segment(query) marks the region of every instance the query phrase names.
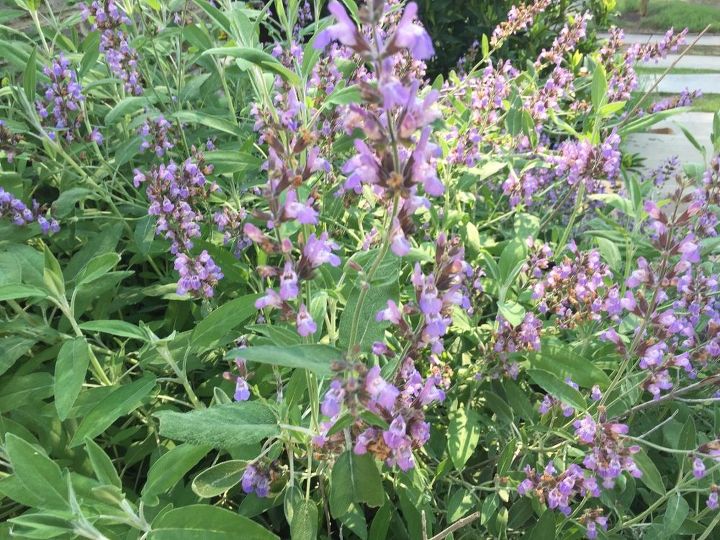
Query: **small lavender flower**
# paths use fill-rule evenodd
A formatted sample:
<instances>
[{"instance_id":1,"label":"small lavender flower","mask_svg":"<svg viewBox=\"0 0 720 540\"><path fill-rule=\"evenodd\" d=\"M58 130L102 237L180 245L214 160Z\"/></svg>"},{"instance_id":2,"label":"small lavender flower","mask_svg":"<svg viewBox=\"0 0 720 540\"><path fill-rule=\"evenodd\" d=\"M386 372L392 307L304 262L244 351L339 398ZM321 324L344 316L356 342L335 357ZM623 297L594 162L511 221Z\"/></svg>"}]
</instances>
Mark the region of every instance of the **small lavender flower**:
<instances>
[{"instance_id":1,"label":"small lavender flower","mask_svg":"<svg viewBox=\"0 0 720 540\"><path fill-rule=\"evenodd\" d=\"M184 253L179 253L176 258L174 265L175 270L179 272L180 278L177 285L177 295L183 295L188 294L210 298L214 296L214 288L217 284L224 276L220 269L214 262L212 258L204 249L199 256L192 258Z\"/></svg>"},{"instance_id":2,"label":"small lavender flower","mask_svg":"<svg viewBox=\"0 0 720 540\"><path fill-rule=\"evenodd\" d=\"M174 147L172 130L173 126L161 115L156 118L151 120L146 120L138 129L138 134L142 137L141 150L147 150L151 149L158 158L164 156L166 152Z\"/></svg>"},{"instance_id":3,"label":"small lavender flower","mask_svg":"<svg viewBox=\"0 0 720 540\"><path fill-rule=\"evenodd\" d=\"M296 323L298 334L303 337L309 336L317 332L317 326L306 307L305 304L301 304L297 314Z\"/></svg>"},{"instance_id":4,"label":"small lavender flower","mask_svg":"<svg viewBox=\"0 0 720 540\"><path fill-rule=\"evenodd\" d=\"M261 469L257 464L250 464L246 467L241 480L241 484L244 492L249 494L254 492L258 497L263 498L268 497L270 490L270 476L268 471Z\"/></svg>"},{"instance_id":5,"label":"small lavender flower","mask_svg":"<svg viewBox=\"0 0 720 540\"><path fill-rule=\"evenodd\" d=\"M32 207L28 207L25 203L0 187L0 218L9 218L14 225L21 227L36 221L40 227L42 234L57 233L60 229L59 223L54 219L47 219L41 212L42 208L37 202L33 201Z\"/></svg>"},{"instance_id":6,"label":"small lavender flower","mask_svg":"<svg viewBox=\"0 0 720 540\"><path fill-rule=\"evenodd\" d=\"M82 87L77 78L77 74L70 66L70 61L61 53L57 58L53 59L51 65L43 68L43 72L51 80L45 87L43 98L36 101L36 107L42 123L46 126L51 127L54 131L47 134L56 140L57 134L62 134L67 142L71 142L77 139L79 131L82 125L82 103L85 99L82 91Z\"/></svg>"}]
</instances>

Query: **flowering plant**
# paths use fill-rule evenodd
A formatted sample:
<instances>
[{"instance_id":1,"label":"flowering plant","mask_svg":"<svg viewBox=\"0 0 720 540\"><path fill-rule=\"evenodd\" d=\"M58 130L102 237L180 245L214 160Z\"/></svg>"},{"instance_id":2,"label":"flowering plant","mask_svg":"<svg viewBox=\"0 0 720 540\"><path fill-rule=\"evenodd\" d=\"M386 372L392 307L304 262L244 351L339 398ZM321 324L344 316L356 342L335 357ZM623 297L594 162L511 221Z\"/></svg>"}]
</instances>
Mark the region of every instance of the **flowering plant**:
<instances>
[{"instance_id":1,"label":"flowering plant","mask_svg":"<svg viewBox=\"0 0 720 540\"><path fill-rule=\"evenodd\" d=\"M521 40L550 1L515 6L491 34L478 37L476 62L429 81L424 63L439 53L413 2L374 0L328 4L277 0L260 7L240 2L129 2L96 0L63 19L22 1L37 29L37 42L1 37L11 69L0 97L0 217L1 447L4 530L27 538L84 537L343 538L552 537L708 537L717 524L720 442L717 438L720 331L717 249L720 155L685 171L676 160L648 175L623 150L624 138L682 109L696 94L652 104L640 92L635 66L679 50L687 36L671 31L657 44L624 46L618 28L598 50L581 54L591 15L574 12L534 61L523 67L500 55L508 38Z\"/></svg>"}]
</instances>

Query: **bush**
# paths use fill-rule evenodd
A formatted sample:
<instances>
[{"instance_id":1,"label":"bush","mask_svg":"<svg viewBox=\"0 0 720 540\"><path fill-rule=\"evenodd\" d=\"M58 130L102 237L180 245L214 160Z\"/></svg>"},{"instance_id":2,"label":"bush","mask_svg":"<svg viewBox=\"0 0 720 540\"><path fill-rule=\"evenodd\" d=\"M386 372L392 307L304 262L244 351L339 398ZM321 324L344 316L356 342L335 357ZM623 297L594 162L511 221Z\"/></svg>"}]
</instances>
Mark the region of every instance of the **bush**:
<instances>
[{"instance_id":1,"label":"bush","mask_svg":"<svg viewBox=\"0 0 720 540\"><path fill-rule=\"evenodd\" d=\"M421 0L419 4L421 17L441 54L432 59L429 64L431 74L444 74L457 67L458 61L467 56L472 44L481 40L481 36L490 36L494 28L505 20L510 9L520 3L509 0L488 2L480 0L445 1ZM511 58L519 65L523 65L528 60L533 61L542 49L550 46L557 33L567 21L568 17L572 17L587 11L593 15L593 22L590 26L588 39L581 45L583 53L591 51L596 43L595 38L595 29L607 27L608 17L615 8L615 0L585 0L572 2L567 0L550 3L534 20L529 31L520 36L510 36L499 55L504 58Z\"/></svg>"},{"instance_id":2,"label":"bush","mask_svg":"<svg viewBox=\"0 0 720 540\"><path fill-rule=\"evenodd\" d=\"M0 45L9 64L2 92L0 290L3 532L26 538L359 538L530 537L539 538L708 536L718 520L717 360L720 349L716 239L720 158L713 158L704 172L685 171L674 162L642 179L621 152L623 138L670 115L691 96L651 106L629 99L636 85L635 59L652 60L676 49L685 34L669 34L661 44L623 48L617 31L598 52L577 53L588 20L579 16L522 72L509 61L489 61L511 35L521 39L537 5L526 7L492 33L479 71L426 84L423 74L434 47L408 3L331 4L332 18L318 19L319 6L273 2L274 13L237 4L143 2L129 6L98 0L61 20L26 7L37 24L36 42L5 29ZM259 44L261 30L278 42L266 50Z\"/></svg>"}]
</instances>

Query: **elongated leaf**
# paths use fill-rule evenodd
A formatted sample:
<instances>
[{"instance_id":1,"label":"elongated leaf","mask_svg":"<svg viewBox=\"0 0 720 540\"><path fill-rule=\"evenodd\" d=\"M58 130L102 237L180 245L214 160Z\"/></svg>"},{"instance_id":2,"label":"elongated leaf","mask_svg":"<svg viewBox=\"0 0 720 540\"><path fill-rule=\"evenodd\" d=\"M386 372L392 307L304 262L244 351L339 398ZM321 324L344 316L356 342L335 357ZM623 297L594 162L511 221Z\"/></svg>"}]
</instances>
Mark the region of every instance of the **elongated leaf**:
<instances>
[{"instance_id":1,"label":"elongated leaf","mask_svg":"<svg viewBox=\"0 0 720 540\"><path fill-rule=\"evenodd\" d=\"M160 411L154 414L160 419L160 433L168 438L198 444L207 444L217 448L228 448L255 443L280 433L276 418L268 407L258 402L249 402L226 404L184 413L169 411Z\"/></svg>"},{"instance_id":2,"label":"elongated leaf","mask_svg":"<svg viewBox=\"0 0 720 540\"><path fill-rule=\"evenodd\" d=\"M75 278L78 286L90 283L95 280L102 277L108 273L111 269L115 267L120 260L120 256L116 253L105 253L91 259L83 269L79 272Z\"/></svg>"},{"instance_id":3,"label":"elongated leaf","mask_svg":"<svg viewBox=\"0 0 720 540\"><path fill-rule=\"evenodd\" d=\"M82 388L90 360L91 350L84 337L77 337L65 342L60 349L55 367L55 378L54 383L55 405L60 420L65 420Z\"/></svg>"},{"instance_id":4,"label":"elongated leaf","mask_svg":"<svg viewBox=\"0 0 720 540\"><path fill-rule=\"evenodd\" d=\"M16 284L18 285L8 285L0 286L0 301L4 301L20 299L24 298L47 297L48 293L47 291L34 286Z\"/></svg>"},{"instance_id":5,"label":"elongated leaf","mask_svg":"<svg viewBox=\"0 0 720 540\"><path fill-rule=\"evenodd\" d=\"M143 330L133 324L124 321L114 320L96 320L80 324L80 329L90 332L96 332L105 333L117 336L132 338L144 341L148 339Z\"/></svg>"},{"instance_id":6,"label":"elongated leaf","mask_svg":"<svg viewBox=\"0 0 720 540\"><path fill-rule=\"evenodd\" d=\"M605 70L602 64L597 64L594 69L591 90L591 97L593 106L595 110L599 110L602 105L607 101L607 79Z\"/></svg>"},{"instance_id":7,"label":"elongated leaf","mask_svg":"<svg viewBox=\"0 0 720 540\"><path fill-rule=\"evenodd\" d=\"M44 248L44 261L43 280L47 289L55 295L58 299L65 295L65 286L63 274L59 263L47 246Z\"/></svg>"},{"instance_id":8,"label":"elongated leaf","mask_svg":"<svg viewBox=\"0 0 720 540\"><path fill-rule=\"evenodd\" d=\"M214 506L197 504L174 509L160 515L152 524L152 531L149 536L149 540L236 540L240 537L244 540L275 540L279 538L253 521L232 511Z\"/></svg>"},{"instance_id":9,"label":"elongated leaf","mask_svg":"<svg viewBox=\"0 0 720 540\"><path fill-rule=\"evenodd\" d=\"M633 455L633 459L636 464L642 473L641 481L651 490L660 495L664 495L666 492L662 477L654 463L647 455L643 449L641 451Z\"/></svg>"},{"instance_id":10,"label":"elongated leaf","mask_svg":"<svg viewBox=\"0 0 720 540\"><path fill-rule=\"evenodd\" d=\"M563 381L568 377L582 387L589 388L598 383L604 389L610 382L609 377L598 367L590 361L571 349L544 341L539 352L532 351L526 355L531 367L545 370L554 374Z\"/></svg>"},{"instance_id":11,"label":"elongated leaf","mask_svg":"<svg viewBox=\"0 0 720 540\"><path fill-rule=\"evenodd\" d=\"M14 336L8 336L0 339L0 375L3 374L15 364L18 359L29 352L35 344L37 340Z\"/></svg>"},{"instance_id":12,"label":"elongated leaf","mask_svg":"<svg viewBox=\"0 0 720 540\"><path fill-rule=\"evenodd\" d=\"M585 410L587 406L584 398L580 392L569 385L550 372L539 369L529 369L528 374L533 381L540 386L550 394L576 409L577 412Z\"/></svg>"},{"instance_id":13,"label":"elongated leaf","mask_svg":"<svg viewBox=\"0 0 720 540\"><path fill-rule=\"evenodd\" d=\"M81 422L70 443L70 447L81 445L86 438L92 438L103 432L117 419L133 410L148 396L155 386L156 378L152 375L147 375L131 383L120 386L107 397L96 405Z\"/></svg>"},{"instance_id":14,"label":"elongated leaf","mask_svg":"<svg viewBox=\"0 0 720 540\"><path fill-rule=\"evenodd\" d=\"M221 339L248 319L257 312L254 304L259 295L252 294L238 298L224 304L209 314L206 318L199 322L193 331L191 338L191 346L201 350L209 350L219 345Z\"/></svg>"},{"instance_id":15,"label":"elongated leaf","mask_svg":"<svg viewBox=\"0 0 720 540\"><path fill-rule=\"evenodd\" d=\"M332 374L331 365L342 360L342 353L338 349L325 345L295 345L286 347L268 346L258 346L231 350L228 354L228 358L243 358L249 361L293 368L301 368L310 370L321 376L328 376Z\"/></svg>"},{"instance_id":16,"label":"elongated leaf","mask_svg":"<svg viewBox=\"0 0 720 540\"><path fill-rule=\"evenodd\" d=\"M36 60L37 56L37 47L34 47L24 72L23 85L24 90L29 102L33 103L35 100L37 72L37 64Z\"/></svg>"},{"instance_id":17,"label":"elongated leaf","mask_svg":"<svg viewBox=\"0 0 720 540\"><path fill-rule=\"evenodd\" d=\"M220 495L232 488L241 481L242 473L247 465L245 461L235 460L229 460L215 465L205 470L196 476L192 483L192 489L199 497L210 498Z\"/></svg>"},{"instance_id":18,"label":"elongated leaf","mask_svg":"<svg viewBox=\"0 0 720 540\"><path fill-rule=\"evenodd\" d=\"M63 509L68 507L66 483L59 466L45 455L40 453L34 446L13 434L7 434L5 442L5 447L15 475L26 488L42 499L42 507L46 508Z\"/></svg>"},{"instance_id":19,"label":"elongated leaf","mask_svg":"<svg viewBox=\"0 0 720 540\"><path fill-rule=\"evenodd\" d=\"M169 116L184 123L191 123L204 125L215 130L234 135L242 135L242 130L240 130L236 124L225 119L194 111L179 111Z\"/></svg>"},{"instance_id":20,"label":"elongated leaf","mask_svg":"<svg viewBox=\"0 0 720 540\"><path fill-rule=\"evenodd\" d=\"M124 115L130 115L152 104L151 100L145 96L130 96L122 99L109 111L105 117L105 125L110 126L116 124Z\"/></svg>"},{"instance_id":21,"label":"elongated leaf","mask_svg":"<svg viewBox=\"0 0 720 540\"><path fill-rule=\"evenodd\" d=\"M91 439L85 439L85 448L96 476L101 483L121 488L122 484L112 461L105 451L96 443Z\"/></svg>"},{"instance_id":22,"label":"elongated leaf","mask_svg":"<svg viewBox=\"0 0 720 540\"><path fill-rule=\"evenodd\" d=\"M148 472L147 479L142 491L143 497L150 497L164 493L173 488L185 475L195 465L211 450L209 446L198 446L187 444L183 444L173 448L153 463Z\"/></svg>"},{"instance_id":23,"label":"elongated leaf","mask_svg":"<svg viewBox=\"0 0 720 540\"><path fill-rule=\"evenodd\" d=\"M689 505L683 496L679 493L675 492L669 497L662 523L662 530L663 538L671 538L682 526L689 513Z\"/></svg>"},{"instance_id":24,"label":"elongated leaf","mask_svg":"<svg viewBox=\"0 0 720 540\"><path fill-rule=\"evenodd\" d=\"M318 512L317 507L313 501L304 499L299 501L293 510L293 514L290 526L291 540L316 540L318 531Z\"/></svg>"},{"instance_id":25,"label":"elongated leaf","mask_svg":"<svg viewBox=\"0 0 720 540\"><path fill-rule=\"evenodd\" d=\"M267 71L275 73L294 85L299 84L299 78L296 74L284 66L273 56L261 50L248 47L222 47L209 49L202 54L207 55L228 56L240 59L255 65Z\"/></svg>"},{"instance_id":26,"label":"elongated leaf","mask_svg":"<svg viewBox=\"0 0 720 540\"><path fill-rule=\"evenodd\" d=\"M333 517L338 518L343 516L350 512L354 503L364 503L370 506L377 507L382 505L385 497L380 474L371 454L357 455L350 451L345 451L338 459L334 465L331 473L330 510Z\"/></svg>"},{"instance_id":27,"label":"elongated leaf","mask_svg":"<svg viewBox=\"0 0 720 540\"><path fill-rule=\"evenodd\" d=\"M479 441L480 432L477 413L471 409L467 409L462 405L456 410L451 413L448 429L448 451L451 459L454 465L457 470L462 470L465 464L473 453Z\"/></svg>"},{"instance_id":28,"label":"elongated leaf","mask_svg":"<svg viewBox=\"0 0 720 540\"><path fill-rule=\"evenodd\" d=\"M38 402L43 399L52 395L53 391L53 378L51 374L44 372L39 372L26 375L17 375L13 377L4 377L3 383L0 387L0 413L15 410L28 404Z\"/></svg>"}]
</instances>

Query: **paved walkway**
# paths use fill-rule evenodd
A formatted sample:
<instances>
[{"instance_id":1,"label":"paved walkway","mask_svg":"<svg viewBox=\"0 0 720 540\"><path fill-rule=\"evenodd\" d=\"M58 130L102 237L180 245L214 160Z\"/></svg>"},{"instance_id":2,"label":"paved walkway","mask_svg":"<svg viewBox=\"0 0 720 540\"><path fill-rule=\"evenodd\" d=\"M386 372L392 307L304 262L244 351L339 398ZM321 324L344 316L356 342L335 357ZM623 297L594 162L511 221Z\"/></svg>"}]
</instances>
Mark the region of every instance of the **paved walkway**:
<instances>
[{"instance_id":1,"label":"paved walkway","mask_svg":"<svg viewBox=\"0 0 720 540\"><path fill-rule=\"evenodd\" d=\"M668 94L680 94L684 89L695 90L700 90L704 95L713 94L720 94L720 73L677 74L671 73L663 77L655 91ZM654 74L640 74L640 79L641 87L648 89L661 77L662 73Z\"/></svg>"},{"instance_id":2,"label":"paved walkway","mask_svg":"<svg viewBox=\"0 0 720 540\"><path fill-rule=\"evenodd\" d=\"M668 55L666 58L660 59L656 62L652 61L644 63L638 65L638 67L653 68L667 68L671 66L676 62L674 69L684 68L685 69L695 69L709 71L715 71L720 72L720 57L708 55L686 55L682 57L678 55Z\"/></svg>"},{"instance_id":3,"label":"paved walkway","mask_svg":"<svg viewBox=\"0 0 720 540\"><path fill-rule=\"evenodd\" d=\"M656 43L660 41L664 38L664 32L659 32L654 34L634 34L626 33L624 41L629 44L641 43ZM696 45L701 46L708 46L713 47L720 46L720 35L715 34L711 35L705 34L700 39ZM696 38L698 34L688 34L686 40L687 44L692 43ZM606 33L599 33L598 35L600 39L606 39L610 36Z\"/></svg>"},{"instance_id":4,"label":"paved walkway","mask_svg":"<svg viewBox=\"0 0 720 540\"><path fill-rule=\"evenodd\" d=\"M681 130L680 126L684 127L707 149L708 157L712 155L713 150L710 140L713 118L712 113L694 112L687 112L678 114L653 126L650 132L644 133L634 133L627 137L625 147L626 152L640 154L645 160L643 169L649 170L659 167L668 159L674 156L678 156L684 164L691 163L702 163L703 157L694 146L690 143Z\"/></svg>"}]
</instances>

